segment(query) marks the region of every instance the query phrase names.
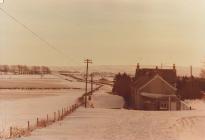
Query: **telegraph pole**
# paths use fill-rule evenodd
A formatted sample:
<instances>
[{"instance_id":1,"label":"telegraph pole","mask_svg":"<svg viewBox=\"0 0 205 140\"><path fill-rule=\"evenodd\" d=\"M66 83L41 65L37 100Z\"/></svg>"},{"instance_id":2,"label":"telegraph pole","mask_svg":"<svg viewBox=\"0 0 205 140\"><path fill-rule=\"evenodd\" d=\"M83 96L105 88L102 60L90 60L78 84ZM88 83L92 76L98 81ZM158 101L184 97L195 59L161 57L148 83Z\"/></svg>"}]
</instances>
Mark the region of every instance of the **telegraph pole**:
<instances>
[{"instance_id":1,"label":"telegraph pole","mask_svg":"<svg viewBox=\"0 0 205 140\"><path fill-rule=\"evenodd\" d=\"M93 98L91 97L93 93L93 72L91 75L91 79L90 83L91 85L91 89L89 97L89 101L90 100Z\"/></svg>"},{"instance_id":2,"label":"telegraph pole","mask_svg":"<svg viewBox=\"0 0 205 140\"><path fill-rule=\"evenodd\" d=\"M85 62L83 63L86 63L86 77L85 81L86 79L85 83L86 81L85 94L85 108L87 108L87 100L88 86L88 72L89 64L92 64L92 60L88 59L87 59L83 61Z\"/></svg>"},{"instance_id":3,"label":"telegraph pole","mask_svg":"<svg viewBox=\"0 0 205 140\"><path fill-rule=\"evenodd\" d=\"M93 72L91 75L91 95L93 92Z\"/></svg>"},{"instance_id":4,"label":"telegraph pole","mask_svg":"<svg viewBox=\"0 0 205 140\"><path fill-rule=\"evenodd\" d=\"M190 68L190 72L191 80L191 92L193 92L193 68L191 64Z\"/></svg>"}]
</instances>

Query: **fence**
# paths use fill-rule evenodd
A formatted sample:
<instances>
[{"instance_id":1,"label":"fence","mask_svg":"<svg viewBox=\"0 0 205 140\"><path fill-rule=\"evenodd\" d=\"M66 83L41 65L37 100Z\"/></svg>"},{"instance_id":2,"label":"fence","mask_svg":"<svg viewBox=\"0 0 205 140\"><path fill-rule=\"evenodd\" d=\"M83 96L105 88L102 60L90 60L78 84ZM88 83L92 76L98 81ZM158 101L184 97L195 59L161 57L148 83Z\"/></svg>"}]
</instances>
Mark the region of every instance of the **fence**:
<instances>
[{"instance_id":1,"label":"fence","mask_svg":"<svg viewBox=\"0 0 205 140\"><path fill-rule=\"evenodd\" d=\"M180 101L180 106L181 110L191 110L191 107L184 102L182 101Z\"/></svg>"},{"instance_id":2,"label":"fence","mask_svg":"<svg viewBox=\"0 0 205 140\"><path fill-rule=\"evenodd\" d=\"M48 114L43 118L36 117L36 122L33 124L32 125L30 121L27 121L27 126L24 128L20 128L11 126L9 130L9 134L0 134L0 138L4 139L8 139L17 138L24 136L30 136L32 131L33 131L40 128L44 128L58 121L64 120L63 119L67 116L68 116L72 113L84 103L79 102L79 103L74 104L71 106L65 107L67 108L62 108L61 110L57 110L55 113L54 111L52 116L49 116Z\"/></svg>"}]
</instances>

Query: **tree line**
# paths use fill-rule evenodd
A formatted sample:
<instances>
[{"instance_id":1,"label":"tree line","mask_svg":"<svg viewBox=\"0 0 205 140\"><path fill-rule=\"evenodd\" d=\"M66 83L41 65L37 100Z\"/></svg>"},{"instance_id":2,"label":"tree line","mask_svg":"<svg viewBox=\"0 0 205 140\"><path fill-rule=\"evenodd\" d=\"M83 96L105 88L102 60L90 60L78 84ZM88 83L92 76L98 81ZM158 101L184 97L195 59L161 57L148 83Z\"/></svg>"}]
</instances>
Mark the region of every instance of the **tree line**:
<instances>
[{"instance_id":1,"label":"tree line","mask_svg":"<svg viewBox=\"0 0 205 140\"><path fill-rule=\"evenodd\" d=\"M51 72L50 68L46 66L35 66L19 65L10 65L12 66L6 65L0 65L0 72L5 74L9 73L16 74L50 74Z\"/></svg>"},{"instance_id":2,"label":"tree line","mask_svg":"<svg viewBox=\"0 0 205 140\"><path fill-rule=\"evenodd\" d=\"M178 77L177 82L177 87L178 91L177 93L179 97L183 100L188 99L198 99L202 98L203 94L202 91L205 91L205 79L203 78L196 78L192 76L193 77L189 77L183 76L185 77Z\"/></svg>"}]
</instances>

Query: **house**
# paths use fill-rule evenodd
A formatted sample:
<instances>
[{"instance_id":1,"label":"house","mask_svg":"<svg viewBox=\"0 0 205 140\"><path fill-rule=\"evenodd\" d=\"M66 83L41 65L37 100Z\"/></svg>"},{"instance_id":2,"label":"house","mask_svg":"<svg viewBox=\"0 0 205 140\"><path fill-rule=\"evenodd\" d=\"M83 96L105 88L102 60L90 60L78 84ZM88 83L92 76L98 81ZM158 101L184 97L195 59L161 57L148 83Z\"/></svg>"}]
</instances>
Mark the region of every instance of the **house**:
<instances>
[{"instance_id":1,"label":"house","mask_svg":"<svg viewBox=\"0 0 205 140\"><path fill-rule=\"evenodd\" d=\"M172 69L160 69L157 67L154 69L140 69L139 63L137 66L135 77L133 82L131 86L131 104L132 108L140 110L180 110L180 101L176 94L177 93L176 84L177 77L175 65L174 64Z\"/></svg>"}]
</instances>

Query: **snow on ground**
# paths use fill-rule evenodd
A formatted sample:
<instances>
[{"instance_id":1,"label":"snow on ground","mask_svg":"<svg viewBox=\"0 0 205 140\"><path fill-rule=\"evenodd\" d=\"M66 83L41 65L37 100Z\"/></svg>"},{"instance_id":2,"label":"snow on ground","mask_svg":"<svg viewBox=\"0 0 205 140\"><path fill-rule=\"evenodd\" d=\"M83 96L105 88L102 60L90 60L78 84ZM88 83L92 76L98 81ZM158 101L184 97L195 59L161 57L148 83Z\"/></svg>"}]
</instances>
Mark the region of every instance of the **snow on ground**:
<instances>
[{"instance_id":1,"label":"snow on ground","mask_svg":"<svg viewBox=\"0 0 205 140\"><path fill-rule=\"evenodd\" d=\"M127 140L204 140L204 117L199 116L194 118L191 113L185 112L157 112L135 111L125 110L101 109L97 108L93 109L88 109L80 108L79 110L68 117L63 121L59 123L53 125L47 128L35 131L31 137L23 138L21 139L26 140L82 140L80 139L89 140L120 140L118 139Z\"/></svg>"},{"instance_id":2,"label":"snow on ground","mask_svg":"<svg viewBox=\"0 0 205 140\"><path fill-rule=\"evenodd\" d=\"M185 103L189 105L194 109L201 110L205 110L205 100L186 100Z\"/></svg>"},{"instance_id":3,"label":"snow on ground","mask_svg":"<svg viewBox=\"0 0 205 140\"><path fill-rule=\"evenodd\" d=\"M42 76L43 75L25 75L27 74L21 75L7 74L3 75L0 75L0 79L25 79L29 80L36 79L59 79L59 77L55 75L50 74L46 74Z\"/></svg>"},{"instance_id":4,"label":"snow on ground","mask_svg":"<svg viewBox=\"0 0 205 140\"><path fill-rule=\"evenodd\" d=\"M112 95L105 93L111 89L107 86L100 90L94 95L94 100L95 108L90 108L86 109L82 107L63 121L42 129L33 132L31 137L21 138L23 140L89 140L205 140L205 135L204 131L205 129L205 110L203 109L188 111L142 111L119 109L108 109L110 104L110 108L113 108L112 102L120 102L119 97ZM205 106L204 102L202 102L200 106ZM119 108L122 106L119 104Z\"/></svg>"},{"instance_id":5,"label":"snow on ground","mask_svg":"<svg viewBox=\"0 0 205 140\"><path fill-rule=\"evenodd\" d=\"M76 80L72 79L71 78L66 80L59 77L55 75L46 75L42 77L39 75L0 75L0 87L1 89L6 88L84 88L84 83L77 82Z\"/></svg>"},{"instance_id":6,"label":"snow on ground","mask_svg":"<svg viewBox=\"0 0 205 140\"><path fill-rule=\"evenodd\" d=\"M44 96L52 96L56 95L56 92L55 90L25 90L13 89L15 90L4 89L2 90L1 88L0 93L0 101L10 100L14 100L28 98L38 98ZM58 92L60 93L62 91L60 90L56 91ZM62 92L64 92L63 89Z\"/></svg>"},{"instance_id":7,"label":"snow on ground","mask_svg":"<svg viewBox=\"0 0 205 140\"><path fill-rule=\"evenodd\" d=\"M105 86L97 92L93 94L95 95L92 96L92 101L91 101L93 104L95 108L112 108L114 109L119 108L123 108L124 104L124 101L122 97L115 95L109 94L105 91L111 91L111 87L109 86Z\"/></svg>"},{"instance_id":8,"label":"snow on ground","mask_svg":"<svg viewBox=\"0 0 205 140\"><path fill-rule=\"evenodd\" d=\"M75 103L78 97L82 96L84 93L85 83L81 82L77 82L77 80L71 77L66 77L62 78L57 75L46 75L42 77L39 75L1 75L0 78L0 133L8 133L9 127L12 126L12 127L25 128L27 125L27 121L31 121L30 122L31 127L36 121L37 117L42 118L46 118L47 114L54 119L54 112L56 112ZM91 87L89 85L88 89L89 91ZM40 88L49 88L47 89L38 89ZM93 85L94 89L97 85ZM33 87L35 89L29 89ZM68 89L62 89L64 88L70 88Z\"/></svg>"},{"instance_id":9,"label":"snow on ground","mask_svg":"<svg viewBox=\"0 0 205 140\"><path fill-rule=\"evenodd\" d=\"M47 96L38 95L38 97L34 98L33 99L33 95L30 95L29 97L16 100L17 99L9 100L1 100L0 103L0 132L3 132L8 130L10 126L15 126L20 128L23 127L23 128L27 126L27 121L31 121L31 125L36 122L36 117L43 118L41 117L46 118L46 115L49 114L49 116L53 118L53 112L56 112L64 107L66 107L73 104L77 99L79 97L83 94L83 90L59 90L61 91L56 90L58 91L53 91L51 96ZM48 93L50 91L46 91L48 95ZM40 94L43 94L43 90L42 93Z\"/></svg>"},{"instance_id":10,"label":"snow on ground","mask_svg":"<svg viewBox=\"0 0 205 140\"><path fill-rule=\"evenodd\" d=\"M184 101L195 109L191 111L142 111L119 109L112 109L115 108L122 108L124 103L122 98L118 96L110 94L111 88L110 86L105 86L94 94L91 101L95 107L86 109L82 107L62 121L56 123L48 127L34 131L30 137L20 138L24 140L71 140L117 140L121 139L124 140L205 140L205 101L201 100L190 100ZM53 117L53 113L62 108L74 103L76 99L84 93L82 89L77 90L71 89L73 90L22 90L16 89L12 90L4 89L0 89L0 132L8 130L10 126L26 127L28 119L31 123L36 123L36 117L44 117L48 114ZM62 79L62 77L48 75L42 78L38 76L24 76L17 77L15 76L5 77L0 77L0 86L6 86L28 87L32 86L39 87L56 87L67 86L71 87L84 88L84 83L77 82L75 79Z\"/></svg>"},{"instance_id":11,"label":"snow on ground","mask_svg":"<svg viewBox=\"0 0 205 140\"><path fill-rule=\"evenodd\" d=\"M33 98L39 98L45 96L54 96L61 95L66 92L70 92L70 90L60 89L52 90L54 89L43 89L45 90L39 89L31 89L33 90L26 89L28 90L22 89L1 89L0 92L0 101L14 100L28 98L32 99Z\"/></svg>"}]
</instances>

